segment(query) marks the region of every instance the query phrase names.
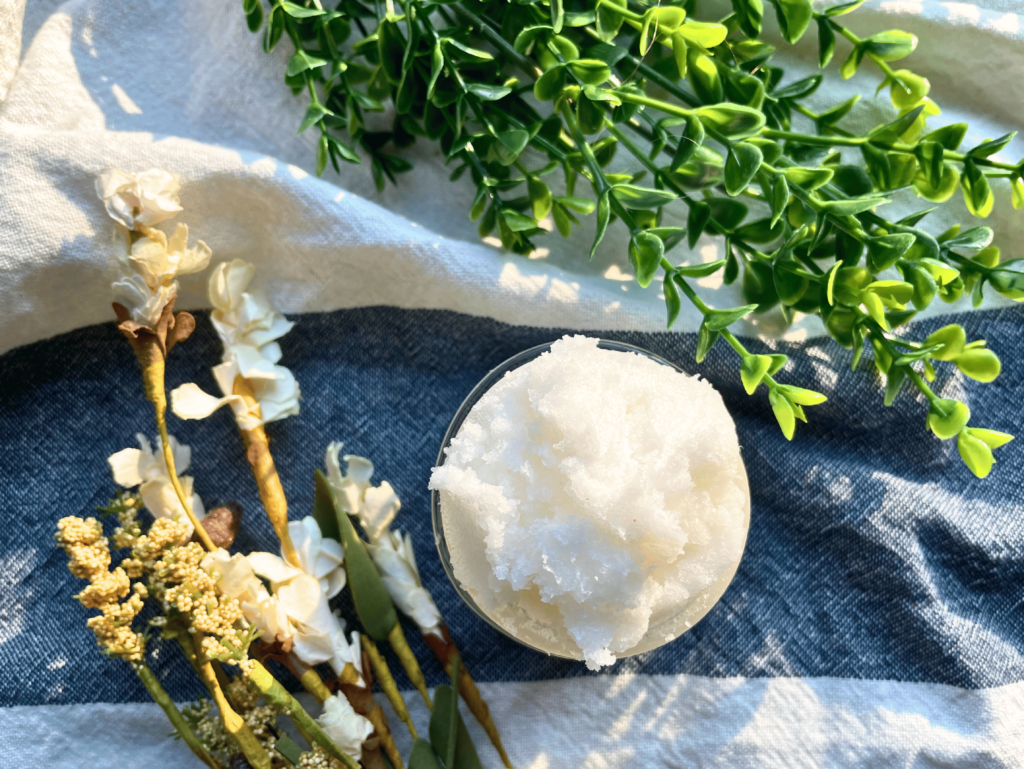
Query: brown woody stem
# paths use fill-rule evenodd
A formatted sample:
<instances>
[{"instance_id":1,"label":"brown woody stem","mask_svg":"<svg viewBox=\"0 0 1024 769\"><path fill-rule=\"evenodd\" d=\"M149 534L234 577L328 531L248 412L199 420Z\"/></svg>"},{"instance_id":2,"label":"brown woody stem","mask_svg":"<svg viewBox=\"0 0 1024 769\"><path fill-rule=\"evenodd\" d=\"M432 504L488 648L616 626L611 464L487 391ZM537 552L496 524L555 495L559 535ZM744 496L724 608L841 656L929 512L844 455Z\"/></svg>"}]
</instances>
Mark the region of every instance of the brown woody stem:
<instances>
[{"instance_id":1,"label":"brown woody stem","mask_svg":"<svg viewBox=\"0 0 1024 769\"><path fill-rule=\"evenodd\" d=\"M266 513L281 543L285 560L294 567L300 568L300 562L288 531L288 513L286 497L270 451L268 439L264 427L261 425L250 430L239 429L246 449L246 455L252 469ZM237 375L233 387L234 394L242 397L250 413L259 416L260 407L249 381L240 375Z\"/></svg>"},{"instance_id":2,"label":"brown woody stem","mask_svg":"<svg viewBox=\"0 0 1024 769\"><path fill-rule=\"evenodd\" d=\"M405 637L400 623L397 622L388 635L388 640L396 655L399 659L410 681L422 696L429 710L433 707L427 689L424 676L414 655Z\"/></svg>"}]
</instances>

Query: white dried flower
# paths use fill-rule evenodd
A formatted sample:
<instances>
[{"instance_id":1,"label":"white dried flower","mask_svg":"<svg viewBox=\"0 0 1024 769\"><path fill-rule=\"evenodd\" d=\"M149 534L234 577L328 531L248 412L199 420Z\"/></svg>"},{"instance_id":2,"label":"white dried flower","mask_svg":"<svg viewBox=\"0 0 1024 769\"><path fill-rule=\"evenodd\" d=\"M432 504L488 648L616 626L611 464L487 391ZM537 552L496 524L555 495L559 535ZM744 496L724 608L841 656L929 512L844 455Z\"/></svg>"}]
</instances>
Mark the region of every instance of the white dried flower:
<instances>
[{"instance_id":1,"label":"white dried flower","mask_svg":"<svg viewBox=\"0 0 1024 769\"><path fill-rule=\"evenodd\" d=\"M404 540L400 531L388 531L369 547L370 554L379 571L390 596L401 612L415 621L422 634L432 634L443 640L441 629L441 615L428 591L423 587L419 576L410 535L406 533Z\"/></svg>"},{"instance_id":2,"label":"white dried flower","mask_svg":"<svg viewBox=\"0 0 1024 769\"><path fill-rule=\"evenodd\" d=\"M256 575L245 556L239 554L231 555L222 548L208 554L200 564L203 569L217 579L217 588L225 595L239 601L245 619L272 639L286 642L292 638L293 630L285 609L270 593L264 584Z\"/></svg>"},{"instance_id":3,"label":"white dried flower","mask_svg":"<svg viewBox=\"0 0 1024 769\"><path fill-rule=\"evenodd\" d=\"M195 248L188 247L188 226L179 223L170 239L162 231L143 226L139 230L145 234L132 244L130 254L122 262L122 277L111 285L116 298L129 310L134 321L144 325L155 326L166 303L178 291L177 276L202 271L208 265L212 252L203 241L198 241Z\"/></svg>"},{"instance_id":4,"label":"white dried flower","mask_svg":"<svg viewBox=\"0 0 1024 769\"><path fill-rule=\"evenodd\" d=\"M325 461L328 482L336 493L339 503L349 515L357 516L360 523L370 540L375 541L384 533L401 508L400 500L391 485L386 480L376 487L369 485L375 467L367 458L347 454L343 458L348 465L344 474L340 468L339 456L343 443L333 441L326 450Z\"/></svg>"},{"instance_id":5,"label":"white dried flower","mask_svg":"<svg viewBox=\"0 0 1024 769\"><path fill-rule=\"evenodd\" d=\"M371 722L363 716L355 712L351 705L344 696L333 695L324 702L322 714L317 720L323 730L341 750L357 761L361 759L361 750L363 742L372 734L374 728Z\"/></svg>"},{"instance_id":6,"label":"white dried flower","mask_svg":"<svg viewBox=\"0 0 1024 769\"><path fill-rule=\"evenodd\" d=\"M139 487L139 493L146 508L157 518L176 518L188 526L186 537L191 536L193 528L173 487L163 455L162 443L157 436L155 450L142 433L135 435L141 448L127 448L107 457L115 482L125 488ZM173 436L168 436L178 478L186 497L190 497L193 512L200 521L206 514L201 498L193 492L193 477L181 474L190 466L191 451L189 446L178 443Z\"/></svg>"},{"instance_id":7,"label":"white dried flower","mask_svg":"<svg viewBox=\"0 0 1024 769\"><path fill-rule=\"evenodd\" d=\"M96 181L96 192L105 205L109 216L130 230L136 229L138 225L151 226L175 216L183 209L179 204L180 176L158 169L151 169L137 175L111 168L101 171Z\"/></svg>"},{"instance_id":8,"label":"white dried flower","mask_svg":"<svg viewBox=\"0 0 1024 769\"><path fill-rule=\"evenodd\" d=\"M298 384L289 369L277 364L281 357L280 347L276 340L289 331L294 325L274 309L261 293L246 291L254 273L253 265L240 260L219 264L214 270L209 283L209 296L214 308L211 319L224 344L223 362L212 370L224 397L219 398L206 393L194 383L185 384L172 392L171 401L173 412L182 419L204 419L223 405L230 405L240 428L246 430L299 413L301 393ZM239 375L248 380L260 408L258 417L247 408L243 399L234 393L234 382Z\"/></svg>"}]
</instances>

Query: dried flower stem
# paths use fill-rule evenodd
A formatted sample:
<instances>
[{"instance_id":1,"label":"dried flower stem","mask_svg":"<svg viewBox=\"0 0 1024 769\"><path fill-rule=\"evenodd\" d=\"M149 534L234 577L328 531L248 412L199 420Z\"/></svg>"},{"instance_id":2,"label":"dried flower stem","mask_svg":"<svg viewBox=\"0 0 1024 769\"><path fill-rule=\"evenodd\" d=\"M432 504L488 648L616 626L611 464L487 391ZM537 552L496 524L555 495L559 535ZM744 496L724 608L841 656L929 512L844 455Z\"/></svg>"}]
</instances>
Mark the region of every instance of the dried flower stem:
<instances>
[{"instance_id":1,"label":"dried flower stem","mask_svg":"<svg viewBox=\"0 0 1024 769\"><path fill-rule=\"evenodd\" d=\"M226 731L231 736L254 769L271 769L272 764L270 756L240 715L234 710L220 684L211 662L202 655L202 635L197 632L195 640L182 643L188 657L188 646L192 647L192 654L190 658L219 711Z\"/></svg>"},{"instance_id":2,"label":"dried flower stem","mask_svg":"<svg viewBox=\"0 0 1024 769\"><path fill-rule=\"evenodd\" d=\"M393 650L398 657L410 681L422 696L429 710L432 710L432 703L426 686L425 679L417 661L405 637L400 623L396 623L388 635L388 640Z\"/></svg>"},{"instance_id":3,"label":"dried flower stem","mask_svg":"<svg viewBox=\"0 0 1024 769\"><path fill-rule=\"evenodd\" d=\"M136 661L131 663L133 669L153 699L162 709L180 737L192 751L204 764L212 769L222 769L220 764L213 758L185 720L166 691L151 670L145 663Z\"/></svg>"},{"instance_id":4,"label":"dried flower stem","mask_svg":"<svg viewBox=\"0 0 1024 769\"><path fill-rule=\"evenodd\" d=\"M177 474L166 421L167 402L165 388L165 365L163 359L154 357L146 363L142 370L142 375L145 395L153 405L164 458L170 480L177 496L191 523L200 542L207 551L215 551L216 547L192 510L191 501L187 499Z\"/></svg>"},{"instance_id":5,"label":"dried flower stem","mask_svg":"<svg viewBox=\"0 0 1024 769\"><path fill-rule=\"evenodd\" d=\"M370 662L372 671L379 685L401 721L405 723L414 741L419 736L400 692L387 664L376 645L366 634L360 636L362 647Z\"/></svg>"},{"instance_id":6,"label":"dried flower stem","mask_svg":"<svg viewBox=\"0 0 1024 769\"><path fill-rule=\"evenodd\" d=\"M239 430L246 448L246 455L251 467L268 517L281 543L285 560L294 567L300 568L300 562L288 531L288 514L285 494L269 448L269 444L263 425L249 430ZM260 407L248 380L240 375L234 380L233 393L242 397L250 413L259 416Z\"/></svg>"},{"instance_id":7,"label":"dried flower stem","mask_svg":"<svg viewBox=\"0 0 1024 769\"><path fill-rule=\"evenodd\" d=\"M303 709L301 705L269 672L260 662L253 660L253 667L248 679L251 686L262 695L269 705L282 710L288 714L299 728L309 735L315 743L325 749L328 754L342 762L349 769L359 769L358 763L347 754L340 750L314 719Z\"/></svg>"},{"instance_id":8,"label":"dried flower stem","mask_svg":"<svg viewBox=\"0 0 1024 769\"><path fill-rule=\"evenodd\" d=\"M499 734L488 707L465 665L460 663L459 668L458 690L470 711L484 729L505 766L512 769L512 764L504 748ZM442 623L441 628L444 640L432 634L424 634L423 639L434 655L442 665L446 673L451 677L455 659L461 661L461 655L451 639L447 626Z\"/></svg>"}]
</instances>

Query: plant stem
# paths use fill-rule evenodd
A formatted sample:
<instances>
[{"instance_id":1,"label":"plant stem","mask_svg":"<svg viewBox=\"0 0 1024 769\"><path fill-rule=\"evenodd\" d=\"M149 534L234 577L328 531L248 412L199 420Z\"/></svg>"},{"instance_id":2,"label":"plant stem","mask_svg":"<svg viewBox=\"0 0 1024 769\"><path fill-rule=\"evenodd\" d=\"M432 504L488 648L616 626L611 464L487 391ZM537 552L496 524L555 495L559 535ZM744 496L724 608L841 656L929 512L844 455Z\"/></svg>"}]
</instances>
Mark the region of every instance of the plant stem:
<instances>
[{"instance_id":1,"label":"plant stem","mask_svg":"<svg viewBox=\"0 0 1024 769\"><path fill-rule=\"evenodd\" d=\"M216 760L197 737L151 669L143 661L132 661L131 666L153 699L161 708L181 738L197 757L202 762L211 769L222 769L221 765Z\"/></svg>"},{"instance_id":2,"label":"plant stem","mask_svg":"<svg viewBox=\"0 0 1024 769\"><path fill-rule=\"evenodd\" d=\"M361 644L363 649L370 661L372 671L379 685L401 721L405 723L413 740L418 739L418 734L407 707L387 664L374 642L365 633L360 635Z\"/></svg>"}]
</instances>

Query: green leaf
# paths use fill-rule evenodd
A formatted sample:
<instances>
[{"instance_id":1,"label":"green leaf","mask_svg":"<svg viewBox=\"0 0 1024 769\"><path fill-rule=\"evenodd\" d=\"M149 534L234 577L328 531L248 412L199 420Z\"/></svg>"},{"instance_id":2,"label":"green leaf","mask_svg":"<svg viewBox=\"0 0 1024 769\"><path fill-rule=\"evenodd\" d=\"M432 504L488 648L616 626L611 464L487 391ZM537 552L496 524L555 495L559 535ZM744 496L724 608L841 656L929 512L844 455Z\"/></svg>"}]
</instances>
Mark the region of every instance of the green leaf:
<instances>
[{"instance_id":1,"label":"green leaf","mask_svg":"<svg viewBox=\"0 0 1024 769\"><path fill-rule=\"evenodd\" d=\"M769 356L761 355L747 355L743 357L741 365L741 378L744 388L748 395L753 395L759 385L769 370L772 364L772 360Z\"/></svg>"},{"instance_id":2,"label":"green leaf","mask_svg":"<svg viewBox=\"0 0 1024 769\"><path fill-rule=\"evenodd\" d=\"M993 430L982 428L967 428L968 434L972 437L982 441L991 449L997 449L1014 439L1012 435Z\"/></svg>"},{"instance_id":3,"label":"green leaf","mask_svg":"<svg viewBox=\"0 0 1024 769\"><path fill-rule=\"evenodd\" d=\"M926 178L923 167L912 182L915 190L920 196L932 202L940 203L948 200L955 194L960 182L960 173L951 163L943 162L941 176L937 184L933 184Z\"/></svg>"},{"instance_id":4,"label":"green leaf","mask_svg":"<svg viewBox=\"0 0 1024 769\"><path fill-rule=\"evenodd\" d=\"M690 19L677 29L677 36L681 36L688 42L707 49L713 48L721 44L728 35L728 30L725 25L718 23L708 23Z\"/></svg>"},{"instance_id":5,"label":"green leaf","mask_svg":"<svg viewBox=\"0 0 1024 769\"><path fill-rule=\"evenodd\" d=\"M963 173L960 180L964 199L970 212L975 216L985 218L991 213L994 203L994 197L987 179L983 172L977 167L972 158L968 157L963 161Z\"/></svg>"},{"instance_id":6,"label":"green leaf","mask_svg":"<svg viewBox=\"0 0 1024 769\"><path fill-rule=\"evenodd\" d=\"M920 141L923 142L934 142L943 146L945 150L956 151L959 147L967 133L968 127L968 123L957 123L944 126L923 136Z\"/></svg>"},{"instance_id":7,"label":"green leaf","mask_svg":"<svg viewBox=\"0 0 1024 769\"><path fill-rule=\"evenodd\" d=\"M758 309L758 304L752 304L728 309L717 309L709 310L705 317L704 324L710 331L720 331Z\"/></svg>"},{"instance_id":8,"label":"green leaf","mask_svg":"<svg viewBox=\"0 0 1024 769\"><path fill-rule=\"evenodd\" d=\"M919 361L924 360L929 357L934 357L936 353L941 352L943 345L937 344L930 346L923 346L911 352L902 354L896 358L893 362L895 366L902 366Z\"/></svg>"},{"instance_id":9,"label":"green leaf","mask_svg":"<svg viewBox=\"0 0 1024 769\"><path fill-rule=\"evenodd\" d=\"M835 35L827 18L817 18L818 30L819 54L818 60L820 69L827 67L834 55L836 42Z\"/></svg>"},{"instance_id":10,"label":"green leaf","mask_svg":"<svg viewBox=\"0 0 1024 769\"><path fill-rule=\"evenodd\" d=\"M755 136L761 131L765 124L765 116L761 111L744 105L724 103L698 108L696 114L702 123L708 128L719 132L731 139L738 140Z\"/></svg>"},{"instance_id":11,"label":"green leaf","mask_svg":"<svg viewBox=\"0 0 1024 769\"><path fill-rule=\"evenodd\" d=\"M789 385L779 385L777 389L783 393L788 400L792 403L803 406L813 406L818 405L827 401L827 397L823 394L810 390Z\"/></svg>"},{"instance_id":12,"label":"green leaf","mask_svg":"<svg viewBox=\"0 0 1024 769\"><path fill-rule=\"evenodd\" d=\"M783 433L787 440L792 440L795 432L795 414L793 408L788 399L775 388L771 388L769 392L769 401L779 425Z\"/></svg>"},{"instance_id":13,"label":"green leaf","mask_svg":"<svg viewBox=\"0 0 1024 769\"><path fill-rule=\"evenodd\" d=\"M677 33L672 36L672 53L676 68L680 78L686 78L688 71L688 46L684 37L681 34Z\"/></svg>"},{"instance_id":14,"label":"green leaf","mask_svg":"<svg viewBox=\"0 0 1024 769\"><path fill-rule=\"evenodd\" d=\"M528 54L537 40L545 37L547 32L552 31L553 28L549 25L532 25L524 28L517 34L513 46L518 53L524 54Z\"/></svg>"},{"instance_id":15,"label":"green leaf","mask_svg":"<svg viewBox=\"0 0 1024 769\"><path fill-rule=\"evenodd\" d=\"M706 324L702 323L698 331L698 341L695 359L697 363L702 363L720 336L721 331L713 331L707 328Z\"/></svg>"},{"instance_id":16,"label":"green leaf","mask_svg":"<svg viewBox=\"0 0 1024 769\"><path fill-rule=\"evenodd\" d=\"M959 453L963 461L975 476L979 478L984 478L988 476L995 461L991 449L985 442L974 436L967 429L959 433L957 445Z\"/></svg>"},{"instance_id":17,"label":"green leaf","mask_svg":"<svg viewBox=\"0 0 1024 769\"><path fill-rule=\"evenodd\" d=\"M861 300L863 305L872 319L885 331L889 331L890 327L887 319L885 315L885 309L884 305L879 297L872 293L864 292L861 296Z\"/></svg>"},{"instance_id":18,"label":"green leaf","mask_svg":"<svg viewBox=\"0 0 1024 769\"><path fill-rule=\"evenodd\" d=\"M893 403L906 379L906 369L898 365L891 366L886 376L886 384L883 403L886 407L890 407Z\"/></svg>"},{"instance_id":19,"label":"green leaf","mask_svg":"<svg viewBox=\"0 0 1024 769\"><path fill-rule=\"evenodd\" d=\"M323 175L329 158L329 153L328 142L326 134L321 134L317 144L316 161L316 175L319 177Z\"/></svg>"},{"instance_id":20,"label":"green leaf","mask_svg":"<svg viewBox=\"0 0 1024 769\"><path fill-rule=\"evenodd\" d=\"M525 148L530 138L529 132L521 129L508 130L498 134L493 146L498 162L503 166L510 166L516 161Z\"/></svg>"},{"instance_id":21,"label":"green leaf","mask_svg":"<svg viewBox=\"0 0 1024 769\"><path fill-rule=\"evenodd\" d=\"M670 171L675 171L681 166L692 159L703 142L705 137L704 125L696 115L689 115L685 120L685 128L678 141L678 145L669 167Z\"/></svg>"},{"instance_id":22,"label":"green leaf","mask_svg":"<svg viewBox=\"0 0 1024 769\"><path fill-rule=\"evenodd\" d=\"M991 350L984 348L966 349L954 358L953 362L962 373L969 378L984 383L993 382L998 376L1001 370L1001 363L997 355Z\"/></svg>"},{"instance_id":23,"label":"green leaf","mask_svg":"<svg viewBox=\"0 0 1024 769\"><path fill-rule=\"evenodd\" d=\"M711 217L711 211L710 206L703 202L695 202L689 208L687 225L688 241L688 247L692 250L695 246L699 238Z\"/></svg>"},{"instance_id":24,"label":"green leaf","mask_svg":"<svg viewBox=\"0 0 1024 769\"><path fill-rule=\"evenodd\" d=\"M314 102L310 104L300 125L297 133L300 134L318 122L324 117L335 114L319 103Z\"/></svg>"},{"instance_id":25,"label":"green leaf","mask_svg":"<svg viewBox=\"0 0 1024 769\"><path fill-rule=\"evenodd\" d=\"M760 36L763 20L763 5L762 0L732 0L732 6L741 29L748 38L754 39Z\"/></svg>"},{"instance_id":26,"label":"green leaf","mask_svg":"<svg viewBox=\"0 0 1024 769\"><path fill-rule=\"evenodd\" d=\"M661 260L664 255L664 243L658 236L645 231L640 231L632 236L629 248L629 256L640 286L644 288L650 285L659 268Z\"/></svg>"},{"instance_id":27,"label":"green leaf","mask_svg":"<svg viewBox=\"0 0 1024 769\"><path fill-rule=\"evenodd\" d=\"M824 168L815 168L793 167L785 169L784 173L786 180L807 190L814 190L826 184L832 179L834 172L832 169Z\"/></svg>"},{"instance_id":28,"label":"green leaf","mask_svg":"<svg viewBox=\"0 0 1024 769\"><path fill-rule=\"evenodd\" d=\"M859 94L850 98L844 102L820 114L818 118L817 123L822 126L833 126L837 124L839 120L846 116L859 101L861 97Z\"/></svg>"},{"instance_id":29,"label":"green leaf","mask_svg":"<svg viewBox=\"0 0 1024 769\"><path fill-rule=\"evenodd\" d=\"M624 18L621 14L612 9L617 5L626 6L625 0L619 0L619 2L608 2L597 5L596 10L596 26L599 38L607 43L611 42L617 34L623 22Z\"/></svg>"},{"instance_id":30,"label":"green leaf","mask_svg":"<svg viewBox=\"0 0 1024 769\"><path fill-rule=\"evenodd\" d=\"M286 76L293 77L305 71L328 64L327 60L308 54L306 51L300 48L295 53L290 60L286 69Z\"/></svg>"},{"instance_id":31,"label":"green leaf","mask_svg":"<svg viewBox=\"0 0 1024 769\"><path fill-rule=\"evenodd\" d=\"M991 286L999 293L1018 301L1024 298L1024 259L1013 259L1001 263L988 274L988 280Z\"/></svg>"},{"instance_id":32,"label":"green leaf","mask_svg":"<svg viewBox=\"0 0 1024 769\"><path fill-rule=\"evenodd\" d=\"M930 405L927 421L929 427L936 436L943 440L947 440L957 435L967 424L970 418L970 411L966 404L950 399L938 399Z\"/></svg>"},{"instance_id":33,"label":"green leaf","mask_svg":"<svg viewBox=\"0 0 1024 769\"><path fill-rule=\"evenodd\" d=\"M788 356L781 354L772 354L768 356L771 360L771 365L767 373L773 375L783 368L788 361Z\"/></svg>"},{"instance_id":34,"label":"green leaf","mask_svg":"<svg viewBox=\"0 0 1024 769\"><path fill-rule=\"evenodd\" d=\"M443 769L442 765L439 760L434 750L428 741L420 737L414 741L407 763L408 769Z\"/></svg>"},{"instance_id":35,"label":"green leaf","mask_svg":"<svg viewBox=\"0 0 1024 769\"><path fill-rule=\"evenodd\" d=\"M835 216L848 216L869 211L879 206L891 202L886 197L874 197L851 198L843 200L823 201L819 204L819 208L825 213Z\"/></svg>"},{"instance_id":36,"label":"green leaf","mask_svg":"<svg viewBox=\"0 0 1024 769\"><path fill-rule=\"evenodd\" d=\"M441 42L438 40L433 47L431 58L431 68L426 97L428 101L432 98L437 81L443 70L444 64L444 56Z\"/></svg>"},{"instance_id":37,"label":"green leaf","mask_svg":"<svg viewBox=\"0 0 1024 769\"><path fill-rule=\"evenodd\" d=\"M915 235L908 233L895 233L869 238L867 245L869 262L873 271L877 273L894 266L898 260L905 255L915 241Z\"/></svg>"},{"instance_id":38,"label":"green leaf","mask_svg":"<svg viewBox=\"0 0 1024 769\"><path fill-rule=\"evenodd\" d=\"M596 226L596 233L595 240L590 251L590 259L593 259L597 249L605 234L610 218L610 193L606 190L599 198L597 207Z\"/></svg>"},{"instance_id":39,"label":"green leaf","mask_svg":"<svg viewBox=\"0 0 1024 769\"><path fill-rule=\"evenodd\" d=\"M278 5L290 16L294 18L303 19L324 15L327 12L318 8L307 8L287 0L279 0Z\"/></svg>"},{"instance_id":40,"label":"green leaf","mask_svg":"<svg viewBox=\"0 0 1024 769\"><path fill-rule=\"evenodd\" d=\"M913 263L904 262L900 267L905 280L913 286L913 303L918 310L922 310L929 306L938 290L938 286L936 281L929 271Z\"/></svg>"},{"instance_id":41,"label":"green leaf","mask_svg":"<svg viewBox=\"0 0 1024 769\"><path fill-rule=\"evenodd\" d=\"M982 226L976 226L968 229L943 242L943 247L947 249L959 249L973 251L979 250L990 245L994 236L994 232L990 227Z\"/></svg>"},{"instance_id":42,"label":"green leaf","mask_svg":"<svg viewBox=\"0 0 1024 769\"><path fill-rule=\"evenodd\" d=\"M251 8L246 13L246 18L247 26L250 32L254 33L258 31L263 24L264 13L262 3L257 1L251 3Z\"/></svg>"},{"instance_id":43,"label":"green leaf","mask_svg":"<svg viewBox=\"0 0 1024 769\"><path fill-rule=\"evenodd\" d=\"M630 208L640 209L660 207L674 200L677 196L673 193L668 191L642 187L630 184L619 184L611 188L612 195L619 201Z\"/></svg>"},{"instance_id":44,"label":"green leaf","mask_svg":"<svg viewBox=\"0 0 1024 769\"><path fill-rule=\"evenodd\" d=\"M457 695L449 684L441 684L435 689L433 708L430 719L429 732L431 745L436 753L441 756L454 755L453 765L457 769L482 769L482 765L467 729L457 709ZM453 732L456 736L454 750L450 744L450 736Z\"/></svg>"},{"instance_id":45,"label":"green leaf","mask_svg":"<svg viewBox=\"0 0 1024 769\"><path fill-rule=\"evenodd\" d=\"M328 511L332 511L336 522L333 527L321 528L323 535L337 534L344 550L346 570L354 607L365 632L375 640L384 641L398 622L398 617L389 594L363 542L356 533L347 513L339 506L323 473L318 468L315 472L315 488L314 517L319 521L328 517Z\"/></svg>"},{"instance_id":46,"label":"green leaf","mask_svg":"<svg viewBox=\"0 0 1024 769\"><path fill-rule=\"evenodd\" d=\"M810 0L773 0L776 11L778 21L783 38L790 44L794 44L804 35L813 15L813 10Z\"/></svg>"},{"instance_id":47,"label":"green leaf","mask_svg":"<svg viewBox=\"0 0 1024 769\"><path fill-rule=\"evenodd\" d=\"M667 328L671 329L678 316L681 309L681 298L674 279L675 273L666 274L663 286L667 310Z\"/></svg>"},{"instance_id":48,"label":"green leaf","mask_svg":"<svg viewBox=\"0 0 1024 769\"><path fill-rule=\"evenodd\" d=\"M595 207L594 201L586 198L563 196L553 198L558 202L567 207L582 214L588 214L594 211Z\"/></svg>"},{"instance_id":49,"label":"green leaf","mask_svg":"<svg viewBox=\"0 0 1024 769\"><path fill-rule=\"evenodd\" d=\"M822 82L823 76L818 74L796 81L784 87L772 91L772 97L778 100L797 100L805 98L815 92Z\"/></svg>"},{"instance_id":50,"label":"green leaf","mask_svg":"<svg viewBox=\"0 0 1024 769\"><path fill-rule=\"evenodd\" d=\"M611 69L605 62L598 59L578 59L567 64L568 68L582 83L597 86L602 84L608 80L611 75Z\"/></svg>"},{"instance_id":51,"label":"green leaf","mask_svg":"<svg viewBox=\"0 0 1024 769\"><path fill-rule=\"evenodd\" d=\"M727 260L723 259L710 262L693 265L683 265L676 268L676 272L678 275L690 278L702 278L713 274L726 265Z\"/></svg>"},{"instance_id":52,"label":"green leaf","mask_svg":"<svg viewBox=\"0 0 1024 769\"><path fill-rule=\"evenodd\" d=\"M562 0L550 0L550 16L553 31L557 34L561 32L564 24L564 12ZM452 769L450 766L448 769Z\"/></svg>"},{"instance_id":53,"label":"green leaf","mask_svg":"<svg viewBox=\"0 0 1024 769\"><path fill-rule=\"evenodd\" d=\"M687 53L687 75L698 98L703 104L716 104L723 101L724 93L722 81L714 62L710 57L702 53L694 47L690 47Z\"/></svg>"},{"instance_id":54,"label":"green leaf","mask_svg":"<svg viewBox=\"0 0 1024 769\"><path fill-rule=\"evenodd\" d=\"M997 139L984 142L976 147L970 150L967 154L973 158L987 158L1003 149L1017 134L1016 130Z\"/></svg>"},{"instance_id":55,"label":"green leaf","mask_svg":"<svg viewBox=\"0 0 1024 769\"><path fill-rule=\"evenodd\" d=\"M747 143L740 143L732 145L726 160L725 171L725 187L727 194L735 197L745 190L759 170L763 159L761 152L755 145Z\"/></svg>"},{"instance_id":56,"label":"green leaf","mask_svg":"<svg viewBox=\"0 0 1024 769\"><path fill-rule=\"evenodd\" d=\"M831 6L823 10L824 15L829 18L832 18L847 14L859 8L867 0L854 0L851 2L846 2Z\"/></svg>"},{"instance_id":57,"label":"green leaf","mask_svg":"<svg viewBox=\"0 0 1024 769\"><path fill-rule=\"evenodd\" d=\"M864 52L875 56L886 62L895 61L906 57L916 49L919 40L916 36L901 30L890 30L877 33L863 41Z\"/></svg>"},{"instance_id":58,"label":"green leaf","mask_svg":"<svg viewBox=\"0 0 1024 769\"><path fill-rule=\"evenodd\" d=\"M534 86L534 96L541 101L552 101L562 90L566 82L565 65L558 64L545 72L542 76L535 81Z\"/></svg>"},{"instance_id":59,"label":"green leaf","mask_svg":"<svg viewBox=\"0 0 1024 769\"><path fill-rule=\"evenodd\" d=\"M856 45L851 51L847 58L840 67L839 73L843 79L848 79L852 78L859 68L864 56L864 48L860 45Z\"/></svg>"},{"instance_id":60,"label":"green leaf","mask_svg":"<svg viewBox=\"0 0 1024 769\"><path fill-rule=\"evenodd\" d=\"M481 83L467 83L466 88L468 92L485 101L494 101L499 100L511 93L512 89L507 86L500 86Z\"/></svg>"},{"instance_id":61,"label":"green leaf","mask_svg":"<svg viewBox=\"0 0 1024 769\"><path fill-rule=\"evenodd\" d=\"M268 23L264 33L263 44L263 50L268 53L272 52L280 40L284 30L284 24L285 14L283 10L280 6L274 6L271 11Z\"/></svg>"},{"instance_id":62,"label":"green leaf","mask_svg":"<svg viewBox=\"0 0 1024 769\"><path fill-rule=\"evenodd\" d=\"M727 230L733 230L739 226L749 212L748 206L739 200L733 198L717 197L704 199L711 209L711 218L722 227Z\"/></svg>"},{"instance_id":63,"label":"green leaf","mask_svg":"<svg viewBox=\"0 0 1024 769\"><path fill-rule=\"evenodd\" d=\"M910 301L913 295L913 287L909 282L894 280L879 280L871 283L864 289L873 293L880 297L883 301L888 300L902 305ZM894 309L902 309L902 307L898 307Z\"/></svg>"},{"instance_id":64,"label":"green leaf","mask_svg":"<svg viewBox=\"0 0 1024 769\"><path fill-rule=\"evenodd\" d=\"M785 174L777 174L774 179L772 187L772 192L771 205L772 215L770 223L773 228L785 212L789 202L790 192Z\"/></svg>"},{"instance_id":65,"label":"green leaf","mask_svg":"<svg viewBox=\"0 0 1024 769\"><path fill-rule=\"evenodd\" d=\"M933 141L921 141L914 150L922 173L931 187L938 187L942 182L944 149L942 145Z\"/></svg>"},{"instance_id":66,"label":"green leaf","mask_svg":"<svg viewBox=\"0 0 1024 769\"><path fill-rule=\"evenodd\" d=\"M513 232L520 232L530 230L537 227L537 223L532 218L511 210L505 209L500 213L507 227Z\"/></svg>"}]
</instances>

